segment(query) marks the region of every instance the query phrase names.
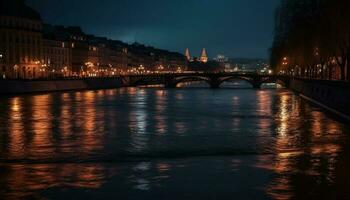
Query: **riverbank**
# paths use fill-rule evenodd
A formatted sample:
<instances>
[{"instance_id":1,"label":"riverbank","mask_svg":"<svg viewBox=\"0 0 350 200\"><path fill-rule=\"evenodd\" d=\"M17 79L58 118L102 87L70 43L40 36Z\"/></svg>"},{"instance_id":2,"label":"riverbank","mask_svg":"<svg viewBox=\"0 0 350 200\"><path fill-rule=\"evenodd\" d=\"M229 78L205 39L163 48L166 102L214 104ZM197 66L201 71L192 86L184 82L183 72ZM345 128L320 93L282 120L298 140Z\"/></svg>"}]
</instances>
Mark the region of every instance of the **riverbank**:
<instances>
[{"instance_id":1,"label":"riverbank","mask_svg":"<svg viewBox=\"0 0 350 200\"><path fill-rule=\"evenodd\" d=\"M0 94L21 94L43 92L52 92L62 91L85 90L89 90L104 89L117 88L122 87L127 85L123 83L123 79L119 77L112 78L99 78L77 79L73 79L51 80L0 80Z\"/></svg>"},{"instance_id":2,"label":"riverbank","mask_svg":"<svg viewBox=\"0 0 350 200\"><path fill-rule=\"evenodd\" d=\"M333 81L317 80L292 79L289 85L289 89L290 89L300 94L304 98L342 117L346 119L350 120L350 106L349 102L350 98L350 83L344 82Z\"/></svg>"}]
</instances>

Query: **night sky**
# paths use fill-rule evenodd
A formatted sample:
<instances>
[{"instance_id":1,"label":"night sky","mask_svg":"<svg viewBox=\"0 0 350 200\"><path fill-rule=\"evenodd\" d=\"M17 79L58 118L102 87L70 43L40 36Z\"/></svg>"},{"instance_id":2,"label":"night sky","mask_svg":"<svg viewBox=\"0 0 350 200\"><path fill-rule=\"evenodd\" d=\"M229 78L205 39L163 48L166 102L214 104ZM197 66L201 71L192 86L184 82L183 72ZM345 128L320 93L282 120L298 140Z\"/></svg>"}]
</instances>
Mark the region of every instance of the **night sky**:
<instances>
[{"instance_id":1,"label":"night sky","mask_svg":"<svg viewBox=\"0 0 350 200\"><path fill-rule=\"evenodd\" d=\"M44 22L59 25L80 25L85 32L114 39L118 39L127 42L137 42L182 53L188 47L193 55L197 57L203 47L207 48L209 56L213 57L220 53L232 57L267 58L268 49L271 45L273 34L273 20L274 10L278 4L279 0L27 0L27 4L40 11Z\"/></svg>"}]
</instances>

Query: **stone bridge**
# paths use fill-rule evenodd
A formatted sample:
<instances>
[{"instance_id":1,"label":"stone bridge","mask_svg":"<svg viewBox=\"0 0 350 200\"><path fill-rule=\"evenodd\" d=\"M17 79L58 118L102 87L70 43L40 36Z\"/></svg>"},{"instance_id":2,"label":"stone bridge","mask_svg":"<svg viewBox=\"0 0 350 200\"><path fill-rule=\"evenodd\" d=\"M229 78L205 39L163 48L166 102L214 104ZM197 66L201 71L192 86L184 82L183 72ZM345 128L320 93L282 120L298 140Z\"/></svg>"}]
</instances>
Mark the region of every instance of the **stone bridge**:
<instances>
[{"instance_id":1,"label":"stone bridge","mask_svg":"<svg viewBox=\"0 0 350 200\"><path fill-rule=\"evenodd\" d=\"M276 75L265 75L254 73L168 73L166 74L156 74L134 75L128 75L123 77L123 81L125 85L133 86L154 85L163 85L167 88L176 88L178 84L188 82L201 81L205 82L213 88L220 88L221 84L228 81L237 80L243 80L248 82L255 88L260 88L262 84L267 83L278 83L288 87L290 78L286 76Z\"/></svg>"}]
</instances>

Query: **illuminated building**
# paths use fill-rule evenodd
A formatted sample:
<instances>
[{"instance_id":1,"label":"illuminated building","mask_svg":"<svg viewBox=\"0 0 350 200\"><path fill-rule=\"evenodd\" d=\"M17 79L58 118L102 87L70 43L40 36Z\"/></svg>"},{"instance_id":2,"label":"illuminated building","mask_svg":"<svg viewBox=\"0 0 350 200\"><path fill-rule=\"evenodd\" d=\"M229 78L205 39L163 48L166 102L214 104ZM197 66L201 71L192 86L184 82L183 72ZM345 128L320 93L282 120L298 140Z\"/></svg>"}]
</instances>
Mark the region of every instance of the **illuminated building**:
<instances>
[{"instance_id":1,"label":"illuminated building","mask_svg":"<svg viewBox=\"0 0 350 200\"><path fill-rule=\"evenodd\" d=\"M200 59L201 62L206 63L208 62L208 58L207 53L205 48L203 48Z\"/></svg>"},{"instance_id":2,"label":"illuminated building","mask_svg":"<svg viewBox=\"0 0 350 200\"><path fill-rule=\"evenodd\" d=\"M188 61L191 61L192 59L189 49L187 48L185 52L185 55Z\"/></svg>"},{"instance_id":3,"label":"illuminated building","mask_svg":"<svg viewBox=\"0 0 350 200\"><path fill-rule=\"evenodd\" d=\"M25 5L24 0L1 0L0 3L0 58L0 71L3 78L20 78L31 79L40 77L40 69L43 64L42 61L42 21L39 13L38 13L29 7Z\"/></svg>"},{"instance_id":4,"label":"illuminated building","mask_svg":"<svg viewBox=\"0 0 350 200\"><path fill-rule=\"evenodd\" d=\"M214 60L220 63L226 63L230 60L224 55L219 54L218 56L217 54L217 56Z\"/></svg>"},{"instance_id":5,"label":"illuminated building","mask_svg":"<svg viewBox=\"0 0 350 200\"><path fill-rule=\"evenodd\" d=\"M66 27L43 24L39 13L26 5L24 0L0 0L0 78L5 79L16 78L27 79L64 77L71 76L110 76L125 72L133 68L143 66L147 72L149 70L176 71L180 68L185 69L188 64L184 55L138 44L129 44L119 41L87 34L83 32L81 28L77 26Z\"/></svg>"},{"instance_id":6,"label":"illuminated building","mask_svg":"<svg viewBox=\"0 0 350 200\"><path fill-rule=\"evenodd\" d=\"M69 47L69 43L67 42L59 41L45 38L44 40L43 38L43 58L44 64L39 71L42 75L43 76L51 77L64 76L70 76L72 71L71 66L71 50Z\"/></svg>"}]
</instances>

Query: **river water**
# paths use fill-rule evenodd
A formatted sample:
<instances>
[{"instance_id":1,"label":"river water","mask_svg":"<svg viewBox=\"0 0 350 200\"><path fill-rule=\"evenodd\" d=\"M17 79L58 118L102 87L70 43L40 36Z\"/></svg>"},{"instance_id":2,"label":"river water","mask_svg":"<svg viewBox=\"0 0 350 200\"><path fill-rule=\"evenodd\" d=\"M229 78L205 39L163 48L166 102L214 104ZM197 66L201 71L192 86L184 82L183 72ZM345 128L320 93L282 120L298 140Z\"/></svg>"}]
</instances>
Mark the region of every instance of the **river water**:
<instances>
[{"instance_id":1,"label":"river water","mask_svg":"<svg viewBox=\"0 0 350 200\"><path fill-rule=\"evenodd\" d=\"M121 88L123 89L40 94L5 97L0 97L0 199L165 199L274 199L278 200L291 199L350 199L350 194L350 129L347 123L330 115L285 89L224 89L188 88L167 90L160 88Z\"/></svg>"}]
</instances>

